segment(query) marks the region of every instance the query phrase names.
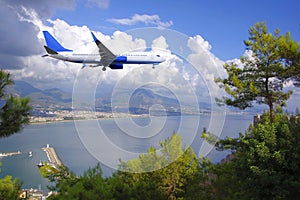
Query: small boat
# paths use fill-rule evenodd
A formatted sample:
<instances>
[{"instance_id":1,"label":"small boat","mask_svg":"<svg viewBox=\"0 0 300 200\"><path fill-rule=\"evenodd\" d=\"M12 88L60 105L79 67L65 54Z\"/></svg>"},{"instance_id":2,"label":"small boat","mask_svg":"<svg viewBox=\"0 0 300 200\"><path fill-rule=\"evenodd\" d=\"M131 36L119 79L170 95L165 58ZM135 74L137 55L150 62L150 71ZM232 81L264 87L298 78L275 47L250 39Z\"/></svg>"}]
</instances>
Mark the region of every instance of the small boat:
<instances>
[{"instance_id":1,"label":"small boat","mask_svg":"<svg viewBox=\"0 0 300 200\"><path fill-rule=\"evenodd\" d=\"M32 157L32 151L29 152L29 157Z\"/></svg>"},{"instance_id":2,"label":"small boat","mask_svg":"<svg viewBox=\"0 0 300 200\"><path fill-rule=\"evenodd\" d=\"M44 166L44 163L41 162L38 164L37 165L39 168Z\"/></svg>"}]
</instances>

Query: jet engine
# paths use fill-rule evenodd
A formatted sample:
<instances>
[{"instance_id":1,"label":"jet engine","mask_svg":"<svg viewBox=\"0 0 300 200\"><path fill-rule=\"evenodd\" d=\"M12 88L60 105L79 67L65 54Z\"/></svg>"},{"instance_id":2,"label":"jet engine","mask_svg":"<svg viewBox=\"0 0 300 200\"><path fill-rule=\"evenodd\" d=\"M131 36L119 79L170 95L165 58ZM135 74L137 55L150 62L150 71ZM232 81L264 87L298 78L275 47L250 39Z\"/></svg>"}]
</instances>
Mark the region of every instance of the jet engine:
<instances>
[{"instance_id":1,"label":"jet engine","mask_svg":"<svg viewBox=\"0 0 300 200\"><path fill-rule=\"evenodd\" d=\"M123 69L123 64L111 64L108 66L112 69Z\"/></svg>"}]
</instances>

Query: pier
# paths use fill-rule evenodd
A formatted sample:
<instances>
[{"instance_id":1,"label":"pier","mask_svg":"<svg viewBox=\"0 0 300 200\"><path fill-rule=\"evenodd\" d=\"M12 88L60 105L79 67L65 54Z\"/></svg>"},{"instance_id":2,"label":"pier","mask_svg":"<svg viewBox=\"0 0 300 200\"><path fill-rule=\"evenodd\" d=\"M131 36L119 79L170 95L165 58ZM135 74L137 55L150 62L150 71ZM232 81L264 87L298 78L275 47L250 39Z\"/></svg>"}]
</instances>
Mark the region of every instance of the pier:
<instances>
[{"instance_id":1,"label":"pier","mask_svg":"<svg viewBox=\"0 0 300 200\"><path fill-rule=\"evenodd\" d=\"M49 144L46 145L48 146L41 149L46 152L50 165L51 164L55 166L63 165L62 164L62 163L57 154L54 148L49 146Z\"/></svg>"},{"instance_id":2,"label":"pier","mask_svg":"<svg viewBox=\"0 0 300 200\"><path fill-rule=\"evenodd\" d=\"M0 157L5 157L10 156L23 154L22 153L21 151L16 151L18 152L10 152L4 153L0 153Z\"/></svg>"}]
</instances>

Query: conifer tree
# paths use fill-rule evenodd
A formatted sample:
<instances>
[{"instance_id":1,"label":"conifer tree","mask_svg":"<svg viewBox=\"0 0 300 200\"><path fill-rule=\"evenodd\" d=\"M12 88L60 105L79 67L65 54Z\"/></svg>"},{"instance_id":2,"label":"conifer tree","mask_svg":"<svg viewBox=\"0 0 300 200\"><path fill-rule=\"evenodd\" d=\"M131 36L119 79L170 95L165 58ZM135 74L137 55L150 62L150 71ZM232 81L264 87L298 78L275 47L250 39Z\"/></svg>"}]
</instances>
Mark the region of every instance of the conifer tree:
<instances>
[{"instance_id":1,"label":"conifer tree","mask_svg":"<svg viewBox=\"0 0 300 200\"><path fill-rule=\"evenodd\" d=\"M286 33L285 35L280 35L279 29L275 30L274 34L268 32L265 22L254 24L254 27L250 27L248 40L244 41L248 54L240 57L241 66L234 62L225 63L224 68L227 71L228 77L223 79L219 78L215 80L229 95L229 97L224 97L220 99L216 99L218 103L232 106L244 109L252 106L254 102L267 105L269 108L271 123L274 118L274 108L275 104L285 107L285 103L289 98L293 91L284 91L283 89L285 81L292 80L296 80L297 76L293 78L293 74L299 67L297 64L297 59L299 52L299 44L291 39L290 33Z\"/></svg>"},{"instance_id":2,"label":"conifer tree","mask_svg":"<svg viewBox=\"0 0 300 200\"><path fill-rule=\"evenodd\" d=\"M29 105L29 98L22 98L16 97L12 95L7 94L7 88L9 85L13 85L13 81L10 77L10 74L2 70L0 70L0 137L6 137L11 135L21 130L22 129L24 125L29 123L29 117L31 108Z\"/></svg>"}]
</instances>

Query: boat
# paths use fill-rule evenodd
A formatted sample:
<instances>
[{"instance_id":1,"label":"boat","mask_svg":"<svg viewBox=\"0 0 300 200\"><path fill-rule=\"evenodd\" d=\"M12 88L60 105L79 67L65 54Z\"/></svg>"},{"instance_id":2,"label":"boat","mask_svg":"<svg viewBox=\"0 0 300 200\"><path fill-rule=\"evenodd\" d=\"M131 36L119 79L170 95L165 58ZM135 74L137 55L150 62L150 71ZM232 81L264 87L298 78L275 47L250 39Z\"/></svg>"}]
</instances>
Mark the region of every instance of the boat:
<instances>
[{"instance_id":1,"label":"boat","mask_svg":"<svg viewBox=\"0 0 300 200\"><path fill-rule=\"evenodd\" d=\"M32 151L29 152L29 157L32 157Z\"/></svg>"},{"instance_id":2,"label":"boat","mask_svg":"<svg viewBox=\"0 0 300 200\"><path fill-rule=\"evenodd\" d=\"M44 163L42 162L38 163L37 165L39 168L44 166Z\"/></svg>"}]
</instances>

